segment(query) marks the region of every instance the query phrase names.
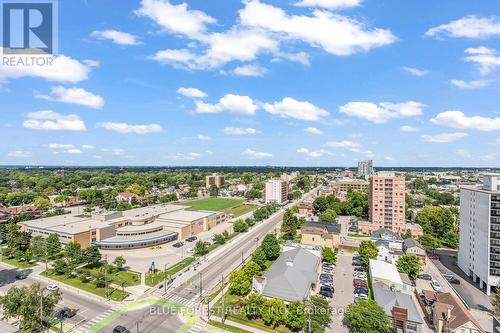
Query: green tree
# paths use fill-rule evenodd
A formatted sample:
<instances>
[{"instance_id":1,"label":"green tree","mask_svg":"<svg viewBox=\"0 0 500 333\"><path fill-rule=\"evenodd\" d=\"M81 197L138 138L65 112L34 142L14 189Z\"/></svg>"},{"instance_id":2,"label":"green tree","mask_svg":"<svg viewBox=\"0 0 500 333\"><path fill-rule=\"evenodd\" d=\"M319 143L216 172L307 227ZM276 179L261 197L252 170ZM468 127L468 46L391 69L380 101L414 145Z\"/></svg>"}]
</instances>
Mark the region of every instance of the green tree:
<instances>
[{"instance_id":1,"label":"green tree","mask_svg":"<svg viewBox=\"0 0 500 333\"><path fill-rule=\"evenodd\" d=\"M286 307L285 303L281 300L277 299L270 299L266 300L262 309L262 318L265 324L274 328L285 322L286 318Z\"/></svg>"},{"instance_id":2,"label":"green tree","mask_svg":"<svg viewBox=\"0 0 500 333\"><path fill-rule=\"evenodd\" d=\"M327 327L330 325L332 318L332 308L330 305L328 300L324 297L319 295L315 295L310 297L307 303L307 306L312 313L311 316L311 324L312 332L317 333L321 333L325 331L325 327Z\"/></svg>"},{"instance_id":3,"label":"green tree","mask_svg":"<svg viewBox=\"0 0 500 333\"><path fill-rule=\"evenodd\" d=\"M320 214L327 210L329 205L328 200L326 197L322 196L320 196L313 201L313 207L316 213L316 214Z\"/></svg>"},{"instance_id":4,"label":"green tree","mask_svg":"<svg viewBox=\"0 0 500 333\"><path fill-rule=\"evenodd\" d=\"M319 216L319 220L322 222L336 223L337 214L335 210L329 208L325 211Z\"/></svg>"},{"instance_id":5,"label":"green tree","mask_svg":"<svg viewBox=\"0 0 500 333\"><path fill-rule=\"evenodd\" d=\"M266 254L262 248L263 247L258 247L254 252L252 256L252 261L256 263L260 266L261 270L264 270L266 267L267 258Z\"/></svg>"},{"instance_id":6,"label":"green tree","mask_svg":"<svg viewBox=\"0 0 500 333\"><path fill-rule=\"evenodd\" d=\"M217 197L219 194L219 189L216 185L212 184L209 189L209 195L212 197Z\"/></svg>"},{"instance_id":7,"label":"green tree","mask_svg":"<svg viewBox=\"0 0 500 333\"><path fill-rule=\"evenodd\" d=\"M43 303L43 308L42 313L44 318L52 317L56 304L62 299L62 295L60 291L47 292L41 287L39 283L35 283L29 286L25 286L20 288L16 287L12 287L7 291L6 295L0 298L0 306L2 307L4 319L17 319L19 320L24 332L38 332L42 329L40 325L40 313L41 311L40 304Z\"/></svg>"},{"instance_id":8,"label":"green tree","mask_svg":"<svg viewBox=\"0 0 500 333\"><path fill-rule=\"evenodd\" d=\"M67 243L64 250L66 258L73 264L80 263L82 259L82 254L81 245L78 243L72 241L68 243Z\"/></svg>"},{"instance_id":9,"label":"green tree","mask_svg":"<svg viewBox=\"0 0 500 333\"><path fill-rule=\"evenodd\" d=\"M221 245L225 243L226 242L226 238L221 234L217 234L213 236L213 240L215 244L217 244Z\"/></svg>"},{"instance_id":10,"label":"green tree","mask_svg":"<svg viewBox=\"0 0 500 333\"><path fill-rule=\"evenodd\" d=\"M264 239L261 245L262 248L268 260L274 260L279 257L280 253L280 246L278 241L275 235L273 234L267 234Z\"/></svg>"},{"instance_id":11,"label":"green tree","mask_svg":"<svg viewBox=\"0 0 500 333\"><path fill-rule=\"evenodd\" d=\"M243 270L239 270L232 273L229 280L229 286L228 290L230 294L242 296L246 295L250 292L252 283L250 279L248 277Z\"/></svg>"},{"instance_id":12,"label":"green tree","mask_svg":"<svg viewBox=\"0 0 500 333\"><path fill-rule=\"evenodd\" d=\"M283 220L281 230L284 239L293 239L296 235L299 224L297 217L294 214L292 210L288 209L283 216Z\"/></svg>"},{"instance_id":13,"label":"green tree","mask_svg":"<svg viewBox=\"0 0 500 333\"><path fill-rule=\"evenodd\" d=\"M421 264L419 259L416 255L411 253L407 253L399 257L396 263L397 269L400 273L404 273L408 274L409 277L414 280L417 276L421 269Z\"/></svg>"},{"instance_id":14,"label":"green tree","mask_svg":"<svg viewBox=\"0 0 500 333\"><path fill-rule=\"evenodd\" d=\"M324 247L322 251L322 255L323 261L327 262L331 264L335 264L337 259L336 256L335 252L330 248L328 247Z\"/></svg>"},{"instance_id":15,"label":"green tree","mask_svg":"<svg viewBox=\"0 0 500 333\"><path fill-rule=\"evenodd\" d=\"M60 275L67 274L69 271L69 266L67 261L63 259L58 259L54 261L53 265L53 269L56 274Z\"/></svg>"},{"instance_id":16,"label":"green tree","mask_svg":"<svg viewBox=\"0 0 500 333\"><path fill-rule=\"evenodd\" d=\"M369 259L376 259L378 255L378 249L372 241L368 240L363 240L365 241L362 241L358 250L359 255L362 257L366 265L368 265L369 261Z\"/></svg>"},{"instance_id":17,"label":"green tree","mask_svg":"<svg viewBox=\"0 0 500 333\"><path fill-rule=\"evenodd\" d=\"M50 200L44 197L40 196L39 196L34 199L33 204L37 209L42 210L47 210L51 207L51 203Z\"/></svg>"},{"instance_id":18,"label":"green tree","mask_svg":"<svg viewBox=\"0 0 500 333\"><path fill-rule=\"evenodd\" d=\"M245 314L248 319L257 319L262 317L262 309L264 305L265 301L265 298L258 294L254 293L252 293L245 299L244 306Z\"/></svg>"},{"instance_id":19,"label":"green tree","mask_svg":"<svg viewBox=\"0 0 500 333\"><path fill-rule=\"evenodd\" d=\"M429 235L435 238L439 242L438 246L453 248L458 248L458 212L454 209L438 207L427 207L422 209L417 213L416 222L422 226L425 235Z\"/></svg>"},{"instance_id":20,"label":"green tree","mask_svg":"<svg viewBox=\"0 0 500 333\"><path fill-rule=\"evenodd\" d=\"M261 268L256 262L252 261L248 262L243 269L244 272L249 279L250 280L252 280L254 276L259 275L261 272Z\"/></svg>"},{"instance_id":21,"label":"green tree","mask_svg":"<svg viewBox=\"0 0 500 333\"><path fill-rule=\"evenodd\" d=\"M47 249L47 255L51 258L55 257L57 254L61 252L61 245L58 234L51 234L47 237L46 241Z\"/></svg>"},{"instance_id":22,"label":"green tree","mask_svg":"<svg viewBox=\"0 0 500 333\"><path fill-rule=\"evenodd\" d=\"M101 260L101 255L97 246L93 245L91 245L86 249L84 250L82 255L83 259L87 264L91 266L95 266L98 265Z\"/></svg>"},{"instance_id":23,"label":"green tree","mask_svg":"<svg viewBox=\"0 0 500 333\"><path fill-rule=\"evenodd\" d=\"M240 219L233 223L233 228L235 232L240 232L238 233L245 232L248 230L248 226L246 222L244 220Z\"/></svg>"},{"instance_id":24,"label":"green tree","mask_svg":"<svg viewBox=\"0 0 500 333\"><path fill-rule=\"evenodd\" d=\"M392 331L392 324L390 319L385 313L383 308L378 305L374 300L361 300L360 301L350 304L347 309L344 318L349 325L352 333L388 333Z\"/></svg>"},{"instance_id":25,"label":"green tree","mask_svg":"<svg viewBox=\"0 0 500 333\"><path fill-rule=\"evenodd\" d=\"M40 236L36 236L32 238L31 243L31 247L32 253L35 258L41 258L45 256L46 241L47 240Z\"/></svg>"},{"instance_id":26,"label":"green tree","mask_svg":"<svg viewBox=\"0 0 500 333\"><path fill-rule=\"evenodd\" d=\"M195 247L194 251L195 255L202 256L208 253L209 251L208 247L206 243L200 240L195 244Z\"/></svg>"},{"instance_id":27,"label":"green tree","mask_svg":"<svg viewBox=\"0 0 500 333\"><path fill-rule=\"evenodd\" d=\"M305 324L305 309L303 304L297 301L294 301L288 305L286 319L286 326L293 331L299 331L304 328Z\"/></svg>"},{"instance_id":28,"label":"green tree","mask_svg":"<svg viewBox=\"0 0 500 333\"><path fill-rule=\"evenodd\" d=\"M113 262L114 265L120 270L122 270L126 262L125 258L122 256L117 256Z\"/></svg>"},{"instance_id":29,"label":"green tree","mask_svg":"<svg viewBox=\"0 0 500 333\"><path fill-rule=\"evenodd\" d=\"M491 301L491 303L494 309L495 313L496 316L500 316L500 285L497 285L495 293Z\"/></svg>"}]
</instances>

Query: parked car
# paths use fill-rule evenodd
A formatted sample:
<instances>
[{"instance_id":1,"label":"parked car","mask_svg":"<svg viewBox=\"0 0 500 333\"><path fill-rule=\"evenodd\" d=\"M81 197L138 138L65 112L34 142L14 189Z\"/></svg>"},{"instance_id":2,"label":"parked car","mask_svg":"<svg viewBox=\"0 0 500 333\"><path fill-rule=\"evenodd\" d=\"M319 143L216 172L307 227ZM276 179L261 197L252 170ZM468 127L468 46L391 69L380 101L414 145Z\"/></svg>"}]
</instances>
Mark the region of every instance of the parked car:
<instances>
[{"instance_id":1,"label":"parked car","mask_svg":"<svg viewBox=\"0 0 500 333\"><path fill-rule=\"evenodd\" d=\"M431 284L432 288L436 291L442 291L442 288L438 281L434 280L432 280Z\"/></svg>"},{"instance_id":2,"label":"parked car","mask_svg":"<svg viewBox=\"0 0 500 333\"><path fill-rule=\"evenodd\" d=\"M320 274L320 279L333 279L333 275L325 273L321 273L323 274Z\"/></svg>"},{"instance_id":3,"label":"parked car","mask_svg":"<svg viewBox=\"0 0 500 333\"><path fill-rule=\"evenodd\" d=\"M192 242L198 239L197 238L196 236L192 236L185 239L187 242Z\"/></svg>"},{"instance_id":4,"label":"parked car","mask_svg":"<svg viewBox=\"0 0 500 333\"><path fill-rule=\"evenodd\" d=\"M26 279L28 276L28 274L24 272L21 272L16 275L16 279L21 280Z\"/></svg>"},{"instance_id":5,"label":"parked car","mask_svg":"<svg viewBox=\"0 0 500 333\"><path fill-rule=\"evenodd\" d=\"M177 243L173 244L173 247L178 248L182 247L184 244L183 242L175 242Z\"/></svg>"},{"instance_id":6,"label":"parked car","mask_svg":"<svg viewBox=\"0 0 500 333\"><path fill-rule=\"evenodd\" d=\"M332 298L333 296L333 292L331 290L327 289L324 289L323 287L321 288L320 289L319 294L323 296L328 298Z\"/></svg>"},{"instance_id":7,"label":"parked car","mask_svg":"<svg viewBox=\"0 0 500 333\"><path fill-rule=\"evenodd\" d=\"M364 287L355 286L354 288L354 292L357 294L368 294L368 288Z\"/></svg>"},{"instance_id":8,"label":"parked car","mask_svg":"<svg viewBox=\"0 0 500 333\"><path fill-rule=\"evenodd\" d=\"M361 266L356 266L355 268L354 266L354 271L357 272L366 272L366 268Z\"/></svg>"},{"instance_id":9,"label":"parked car","mask_svg":"<svg viewBox=\"0 0 500 333\"><path fill-rule=\"evenodd\" d=\"M130 333L130 332L126 327L120 325L116 326L113 330L113 333Z\"/></svg>"},{"instance_id":10,"label":"parked car","mask_svg":"<svg viewBox=\"0 0 500 333\"><path fill-rule=\"evenodd\" d=\"M356 294L354 295L355 299L361 299L365 300L369 298L368 297L366 294Z\"/></svg>"},{"instance_id":11,"label":"parked car","mask_svg":"<svg viewBox=\"0 0 500 333\"><path fill-rule=\"evenodd\" d=\"M190 253L194 253L195 252L193 248L190 248L185 252Z\"/></svg>"},{"instance_id":12,"label":"parked car","mask_svg":"<svg viewBox=\"0 0 500 333\"><path fill-rule=\"evenodd\" d=\"M448 280L448 281L453 284L460 284L460 280L454 277Z\"/></svg>"},{"instance_id":13,"label":"parked car","mask_svg":"<svg viewBox=\"0 0 500 333\"><path fill-rule=\"evenodd\" d=\"M432 277L431 275L426 273L423 273L417 276L417 277L424 280L432 281Z\"/></svg>"},{"instance_id":14,"label":"parked car","mask_svg":"<svg viewBox=\"0 0 500 333\"><path fill-rule=\"evenodd\" d=\"M363 282L361 282L353 281L353 286L367 287L367 283Z\"/></svg>"},{"instance_id":15,"label":"parked car","mask_svg":"<svg viewBox=\"0 0 500 333\"><path fill-rule=\"evenodd\" d=\"M59 289L59 287L55 284L50 284L45 288L50 291L55 291Z\"/></svg>"}]
</instances>

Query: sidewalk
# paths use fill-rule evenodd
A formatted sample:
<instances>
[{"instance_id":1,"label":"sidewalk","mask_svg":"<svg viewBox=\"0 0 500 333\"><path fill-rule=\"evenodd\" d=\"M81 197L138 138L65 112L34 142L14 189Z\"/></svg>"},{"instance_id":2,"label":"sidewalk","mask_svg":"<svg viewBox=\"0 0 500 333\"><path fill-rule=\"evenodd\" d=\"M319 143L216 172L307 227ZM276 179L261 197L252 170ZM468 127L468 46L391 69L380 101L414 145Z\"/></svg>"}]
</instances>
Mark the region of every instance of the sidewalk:
<instances>
[{"instance_id":1,"label":"sidewalk","mask_svg":"<svg viewBox=\"0 0 500 333\"><path fill-rule=\"evenodd\" d=\"M245 325L226 319L225 322L225 324L239 328L250 332L257 333L267 333L267 331L260 330L260 329ZM212 315L210 319L218 322L222 322L222 319L218 317Z\"/></svg>"}]
</instances>

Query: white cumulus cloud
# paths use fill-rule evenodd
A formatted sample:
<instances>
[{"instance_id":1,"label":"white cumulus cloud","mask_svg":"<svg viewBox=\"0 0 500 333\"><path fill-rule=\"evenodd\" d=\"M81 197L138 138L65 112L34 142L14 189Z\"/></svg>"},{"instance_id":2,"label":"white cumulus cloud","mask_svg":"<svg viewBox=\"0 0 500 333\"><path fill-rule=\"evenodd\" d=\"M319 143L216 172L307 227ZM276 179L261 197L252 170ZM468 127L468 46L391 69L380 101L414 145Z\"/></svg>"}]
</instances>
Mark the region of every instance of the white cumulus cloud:
<instances>
[{"instance_id":1,"label":"white cumulus cloud","mask_svg":"<svg viewBox=\"0 0 500 333\"><path fill-rule=\"evenodd\" d=\"M429 135L425 134L420 137L425 141L435 143L446 143L456 141L464 138L468 136L468 134L466 133L460 132L457 132L453 133L443 133L435 135Z\"/></svg>"},{"instance_id":2,"label":"white cumulus cloud","mask_svg":"<svg viewBox=\"0 0 500 333\"><path fill-rule=\"evenodd\" d=\"M47 100L81 105L96 109L101 109L104 105L104 100L102 97L89 92L82 88L72 87L74 88L66 88L61 86L51 87L51 95L35 94L35 97Z\"/></svg>"},{"instance_id":3,"label":"white cumulus cloud","mask_svg":"<svg viewBox=\"0 0 500 333\"><path fill-rule=\"evenodd\" d=\"M419 69L412 67L404 66L403 69L404 70L409 73L415 76L417 76L419 77L428 75L430 72L429 70L423 69Z\"/></svg>"},{"instance_id":4,"label":"white cumulus cloud","mask_svg":"<svg viewBox=\"0 0 500 333\"><path fill-rule=\"evenodd\" d=\"M359 143L347 140L342 140L344 141L330 141L325 144L325 146L335 148L345 148L347 149L360 148L362 145Z\"/></svg>"},{"instance_id":5,"label":"white cumulus cloud","mask_svg":"<svg viewBox=\"0 0 500 333\"><path fill-rule=\"evenodd\" d=\"M92 32L91 36L100 39L104 39L109 40L116 44L123 45L136 45L140 44L138 37L132 34L115 30L110 29L106 30L97 30Z\"/></svg>"},{"instance_id":6,"label":"white cumulus cloud","mask_svg":"<svg viewBox=\"0 0 500 333\"><path fill-rule=\"evenodd\" d=\"M259 77L264 75L267 71L267 69L263 67L253 64L246 64L248 65L244 65L236 67L232 72L234 75L241 76Z\"/></svg>"},{"instance_id":7,"label":"white cumulus cloud","mask_svg":"<svg viewBox=\"0 0 500 333\"><path fill-rule=\"evenodd\" d=\"M361 5L361 0L301 0L294 5L304 7L320 7L330 9L337 9L355 7Z\"/></svg>"},{"instance_id":8,"label":"white cumulus cloud","mask_svg":"<svg viewBox=\"0 0 500 333\"><path fill-rule=\"evenodd\" d=\"M122 133L146 134L151 133L157 133L163 130L161 126L157 124L145 124L133 125L122 122L100 122L96 124L96 128L102 128L111 131Z\"/></svg>"},{"instance_id":9,"label":"white cumulus cloud","mask_svg":"<svg viewBox=\"0 0 500 333\"><path fill-rule=\"evenodd\" d=\"M431 119L431 122L437 125L439 125L459 129L472 129L480 131L493 131L500 130L500 117L496 117L470 116L466 116L463 112L459 111L447 111L438 114L435 118Z\"/></svg>"},{"instance_id":10,"label":"white cumulus cloud","mask_svg":"<svg viewBox=\"0 0 500 333\"><path fill-rule=\"evenodd\" d=\"M198 140L203 141L207 141L211 140L211 137L207 135L205 135L199 134L197 137Z\"/></svg>"},{"instance_id":11,"label":"white cumulus cloud","mask_svg":"<svg viewBox=\"0 0 500 333\"><path fill-rule=\"evenodd\" d=\"M395 103L381 103L377 104L369 102L350 102L340 107L340 112L353 117L364 119L377 124L384 123L391 119L398 118L414 117L422 115L422 109L425 104L413 101L407 101L409 102Z\"/></svg>"},{"instance_id":12,"label":"white cumulus cloud","mask_svg":"<svg viewBox=\"0 0 500 333\"><path fill-rule=\"evenodd\" d=\"M481 88L486 86L491 82L488 80L483 80L485 79L467 81L461 80L455 80L455 79L450 81L453 85L459 88L466 89L476 89Z\"/></svg>"},{"instance_id":13,"label":"white cumulus cloud","mask_svg":"<svg viewBox=\"0 0 500 333\"><path fill-rule=\"evenodd\" d=\"M207 103L200 101L195 101L196 107L195 112L200 113L220 113L224 112L245 115L254 115L258 107L250 97L232 94L227 94L219 100L218 103L214 104Z\"/></svg>"},{"instance_id":14,"label":"white cumulus cloud","mask_svg":"<svg viewBox=\"0 0 500 333\"><path fill-rule=\"evenodd\" d=\"M194 88L181 87L177 89L177 93L190 98L204 98L208 96L207 94L199 89L195 88Z\"/></svg>"},{"instance_id":15,"label":"white cumulus cloud","mask_svg":"<svg viewBox=\"0 0 500 333\"><path fill-rule=\"evenodd\" d=\"M7 156L11 157L20 158L27 158L32 157L32 153L28 151L22 150L16 150L8 152Z\"/></svg>"},{"instance_id":16,"label":"white cumulus cloud","mask_svg":"<svg viewBox=\"0 0 500 333\"><path fill-rule=\"evenodd\" d=\"M273 156L272 153L256 151L251 149L247 149L242 152L243 153L241 154L250 159L260 159L269 158Z\"/></svg>"},{"instance_id":17,"label":"white cumulus cloud","mask_svg":"<svg viewBox=\"0 0 500 333\"><path fill-rule=\"evenodd\" d=\"M49 81L65 83L75 83L87 80L92 66L78 61L70 57L63 55L59 55L52 60L52 65L40 66L0 66L0 82L7 81L11 79L15 79L25 77L43 78ZM52 58L52 56L47 56L47 58Z\"/></svg>"},{"instance_id":18,"label":"white cumulus cloud","mask_svg":"<svg viewBox=\"0 0 500 333\"><path fill-rule=\"evenodd\" d=\"M457 20L431 28L424 35L428 37L435 37L440 38L444 37L463 38L485 38L493 36L500 35L500 19L494 16L488 17L480 17L473 15L469 15Z\"/></svg>"},{"instance_id":19,"label":"white cumulus cloud","mask_svg":"<svg viewBox=\"0 0 500 333\"><path fill-rule=\"evenodd\" d=\"M327 111L318 107L311 103L306 101L299 101L293 98L289 97L285 97L279 102L269 103L265 103L263 106L264 110L274 115L308 121L317 121L331 114Z\"/></svg>"},{"instance_id":20,"label":"white cumulus cloud","mask_svg":"<svg viewBox=\"0 0 500 333\"><path fill-rule=\"evenodd\" d=\"M253 128L249 128L229 127L225 127L224 129L224 133L228 135L248 135L260 133L259 131Z\"/></svg>"},{"instance_id":21,"label":"white cumulus cloud","mask_svg":"<svg viewBox=\"0 0 500 333\"><path fill-rule=\"evenodd\" d=\"M43 110L41 111L33 112L26 114L26 119L23 123L23 127L36 130L63 131L85 131L86 127L84 122L79 116L75 114L63 115L58 113L51 110Z\"/></svg>"},{"instance_id":22,"label":"white cumulus cloud","mask_svg":"<svg viewBox=\"0 0 500 333\"><path fill-rule=\"evenodd\" d=\"M420 130L417 128L412 126L406 125L404 125L400 127L400 131L403 132L417 132Z\"/></svg>"},{"instance_id":23,"label":"white cumulus cloud","mask_svg":"<svg viewBox=\"0 0 500 333\"><path fill-rule=\"evenodd\" d=\"M308 127L303 130L306 132L311 134L320 135L324 133L319 129L315 127Z\"/></svg>"}]
</instances>

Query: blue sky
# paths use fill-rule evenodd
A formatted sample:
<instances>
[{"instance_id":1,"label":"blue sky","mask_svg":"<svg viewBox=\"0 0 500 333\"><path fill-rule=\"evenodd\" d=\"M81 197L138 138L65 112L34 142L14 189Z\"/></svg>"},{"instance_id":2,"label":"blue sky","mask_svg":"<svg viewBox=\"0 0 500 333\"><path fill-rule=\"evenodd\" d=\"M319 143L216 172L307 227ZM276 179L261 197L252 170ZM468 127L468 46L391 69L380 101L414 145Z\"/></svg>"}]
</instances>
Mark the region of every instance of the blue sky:
<instances>
[{"instance_id":1,"label":"blue sky","mask_svg":"<svg viewBox=\"0 0 500 333\"><path fill-rule=\"evenodd\" d=\"M500 3L496 1L469 1L297 0L197 1L157 0L132 1L104 0L61 0L59 4L59 53L52 68L0 68L0 164L87 165L279 165L302 166L353 166L357 160L371 158L377 166L498 166L500 161L500 75Z\"/></svg>"}]
</instances>

